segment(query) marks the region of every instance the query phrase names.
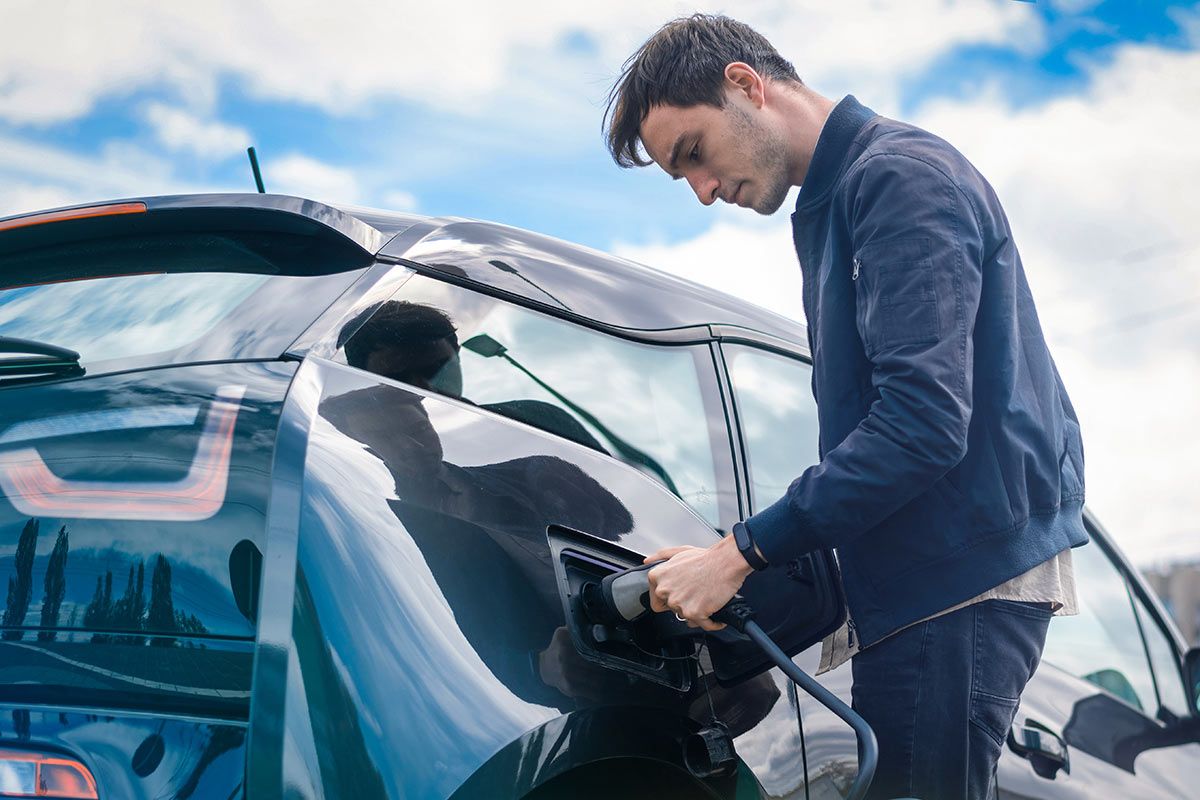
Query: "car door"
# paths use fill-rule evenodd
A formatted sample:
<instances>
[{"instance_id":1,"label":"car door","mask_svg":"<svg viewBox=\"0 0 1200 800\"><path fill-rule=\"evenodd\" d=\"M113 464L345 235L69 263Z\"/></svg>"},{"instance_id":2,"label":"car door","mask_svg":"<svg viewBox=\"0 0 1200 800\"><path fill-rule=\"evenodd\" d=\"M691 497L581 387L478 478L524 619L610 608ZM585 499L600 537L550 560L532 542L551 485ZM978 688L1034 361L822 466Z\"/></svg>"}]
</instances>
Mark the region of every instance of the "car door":
<instances>
[{"instance_id":1,"label":"car door","mask_svg":"<svg viewBox=\"0 0 1200 800\"><path fill-rule=\"evenodd\" d=\"M264 571L263 650L255 686L279 688L275 697L257 693L251 728L251 790L284 785L298 796L514 796L601 757L613 761L649 758L678 766L680 786L688 785L678 745L695 728L719 721L731 733L743 765L734 776L704 784L723 797L783 797L796 785L779 779L802 769L799 732L783 678L774 669L726 690L716 684L703 660L689 685L634 669L607 668L579 654L556 581L557 536L594 551L643 554L674 544L710 545L740 514L727 422L708 333L660 336L657 343L616 336L417 274L388 301L348 315L334 360L307 358L294 384L277 450L297 449L292 478L278 468L281 498L271 516L290 514L297 531L290 545L270 544L285 566ZM289 575L286 546L296 555Z\"/></svg>"},{"instance_id":2,"label":"car door","mask_svg":"<svg viewBox=\"0 0 1200 800\"><path fill-rule=\"evenodd\" d=\"M997 773L1001 798L1125 796L1151 799L1192 796L1200 764L1200 746L1180 723L1191 714L1180 670L1181 654L1163 619L1145 601L1147 589L1134 578L1107 537L1091 520L1091 543L1071 551L1080 614L1052 618L1040 666L1024 691ZM1034 731L1039 746L1029 747L1025 728Z\"/></svg>"},{"instance_id":3,"label":"car door","mask_svg":"<svg viewBox=\"0 0 1200 800\"><path fill-rule=\"evenodd\" d=\"M819 458L817 410L810 387L812 377L811 366L796 354L787 355L748 344L723 342L720 346L732 391L747 473L751 513L768 505L783 495L791 482ZM809 695L791 690L788 695L798 728L802 731L807 768L784 772L782 768L776 780L796 796L837 797L846 795L858 771L857 742L851 727ZM817 677L822 645L816 643L794 657L794 662L849 705L851 677L849 662Z\"/></svg>"}]
</instances>

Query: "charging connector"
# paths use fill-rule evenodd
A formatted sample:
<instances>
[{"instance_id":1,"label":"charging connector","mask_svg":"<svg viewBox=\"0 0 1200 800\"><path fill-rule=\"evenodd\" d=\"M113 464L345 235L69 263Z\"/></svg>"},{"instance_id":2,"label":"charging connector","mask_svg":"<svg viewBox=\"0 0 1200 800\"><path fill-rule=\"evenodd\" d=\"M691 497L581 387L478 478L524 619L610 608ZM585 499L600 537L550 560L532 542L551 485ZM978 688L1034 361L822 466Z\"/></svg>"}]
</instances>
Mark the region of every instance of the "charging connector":
<instances>
[{"instance_id":1,"label":"charging connector","mask_svg":"<svg viewBox=\"0 0 1200 800\"><path fill-rule=\"evenodd\" d=\"M865 795L875 772L878 758L877 744L872 730L862 717L814 679L801 670L755 621L753 610L741 595L735 595L727 604L711 616L712 620L723 623L749 638L790 680L850 725L857 735L859 770L847 796L848 800L861 800ZM602 606L596 613L608 619L623 620L617 626L634 624L650 613L649 580L647 573L652 564L606 576L597 589L585 590L585 594L591 593L594 602ZM733 743L713 728L708 737L691 741L693 759L704 772L710 765L703 760L715 754L723 769L730 761L721 755L721 747L713 748L714 743L723 747L726 740L731 748ZM685 628L688 633L679 635L704 635L703 628Z\"/></svg>"}]
</instances>

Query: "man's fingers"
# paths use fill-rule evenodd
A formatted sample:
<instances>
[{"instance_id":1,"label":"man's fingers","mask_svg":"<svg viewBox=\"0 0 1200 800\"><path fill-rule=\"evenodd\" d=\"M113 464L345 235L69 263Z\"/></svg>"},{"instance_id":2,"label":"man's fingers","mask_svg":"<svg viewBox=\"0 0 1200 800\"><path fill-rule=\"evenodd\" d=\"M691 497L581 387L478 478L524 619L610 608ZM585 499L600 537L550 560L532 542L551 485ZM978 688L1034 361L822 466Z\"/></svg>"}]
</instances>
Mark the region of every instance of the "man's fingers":
<instances>
[{"instance_id":1,"label":"man's fingers","mask_svg":"<svg viewBox=\"0 0 1200 800\"><path fill-rule=\"evenodd\" d=\"M664 548L644 558L643 564L669 559L678 553L690 549L694 549L690 546L684 545Z\"/></svg>"},{"instance_id":2,"label":"man's fingers","mask_svg":"<svg viewBox=\"0 0 1200 800\"><path fill-rule=\"evenodd\" d=\"M723 623L719 623L715 622L709 618L705 618L698 620L690 619L681 615L676 615L683 618L689 628L701 628L707 631L719 631L727 626Z\"/></svg>"},{"instance_id":3,"label":"man's fingers","mask_svg":"<svg viewBox=\"0 0 1200 800\"><path fill-rule=\"evenodd\" d=\"M657 589L658 567L647 571L647 576L649 588L651 610L657 613L660 613L668 610L665 599L659 596Z\"/></svg>"}]
</instances>

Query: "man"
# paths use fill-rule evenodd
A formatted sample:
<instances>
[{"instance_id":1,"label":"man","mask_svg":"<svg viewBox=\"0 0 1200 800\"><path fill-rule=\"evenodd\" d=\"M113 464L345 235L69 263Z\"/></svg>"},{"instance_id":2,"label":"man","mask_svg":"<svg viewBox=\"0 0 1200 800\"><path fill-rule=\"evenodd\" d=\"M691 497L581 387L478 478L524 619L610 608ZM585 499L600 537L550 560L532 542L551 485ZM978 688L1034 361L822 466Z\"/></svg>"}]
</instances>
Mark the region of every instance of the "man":
<instances>
[{"instance_id":1,"label":"man","mask_svg":"<svg viewBox=\"0 0 1200 800\"><path fill-rule=\"evenodd\" d=\"M631 57L610 98L606 119L609 149L620 166L657 164L675 179L685 179L705 206L719 199L771 215L793 185L801 187L791 222L800 266L820 425L820 462L802 472L779 500L735 526L734 534L709 548L670 548L646 560L670 559L652 570L653 605L709 630L721 627L709 620L754 569L770 569L813 549L836 548L849 612L849 624L822 647L825 670L853 655L853 705L876 732L881 754L871 797L985 798L993 788L997 760L1022 690L1040 660L1050 616L1075 611L1069 549L1089 541L1083 523L1083 453L1078 421L1044 340L1012 233L992 187L952 145L921 129L877 115L850 95L836 103L807 87L767 40L742 23L720 16L697 15L667 23Z\"/></svg>"}]
</instances>

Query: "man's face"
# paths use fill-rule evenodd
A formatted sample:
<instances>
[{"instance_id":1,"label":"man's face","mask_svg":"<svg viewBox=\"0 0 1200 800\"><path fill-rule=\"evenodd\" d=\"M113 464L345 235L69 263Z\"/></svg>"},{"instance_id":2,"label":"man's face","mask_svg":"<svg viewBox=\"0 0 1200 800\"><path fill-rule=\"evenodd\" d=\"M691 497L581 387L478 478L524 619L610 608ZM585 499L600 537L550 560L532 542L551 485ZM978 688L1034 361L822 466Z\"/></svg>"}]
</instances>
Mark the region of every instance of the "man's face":
<instances>
[{"instance_id":1,"label":"man's face","mask_svg":"<svg viewBox=\"0 0 1200 800\"><path fill-rule=\"evenodd\" d=\"M781 206L791 185L788 174L786 145L782 136L769 125L767 113L733 90L727 92L724 108L700 105L685 108L664 105L652 107L640 126L642 141L649 156L674 179L686 179L702 204L708 205L720 200L750 208L761 214L769 215Z\"/></svg>"},{"instance_id":2,"label":"man's face","mask_svg":"<svg viewBox=\"0 0 1200 800\"><path fill-rule=\"evenodd\" d=\"M403 347L383 347L373 350L369 355L364 366L367 370L395 380L454 397L462 397L463 383L458 343L454 337L447 337L417 348L410 343Z\"/></svg>"}]
</instances>

